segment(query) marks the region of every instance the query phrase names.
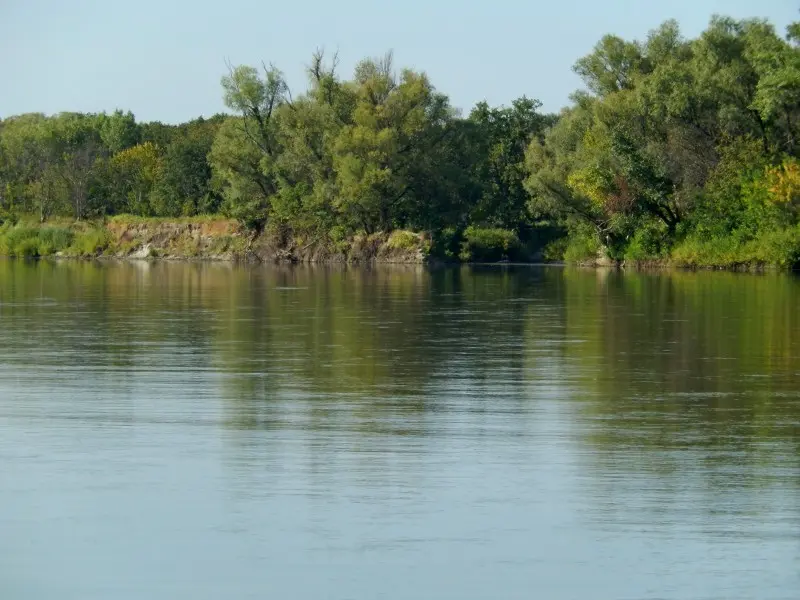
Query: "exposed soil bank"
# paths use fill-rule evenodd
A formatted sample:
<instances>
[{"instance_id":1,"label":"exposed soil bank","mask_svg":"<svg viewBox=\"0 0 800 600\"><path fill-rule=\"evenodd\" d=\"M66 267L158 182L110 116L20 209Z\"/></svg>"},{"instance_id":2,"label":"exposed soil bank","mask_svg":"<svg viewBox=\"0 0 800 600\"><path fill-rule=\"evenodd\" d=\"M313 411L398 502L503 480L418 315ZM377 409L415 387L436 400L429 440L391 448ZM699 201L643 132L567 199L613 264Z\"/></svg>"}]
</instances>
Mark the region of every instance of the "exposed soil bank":
<instances>
[{"instance_id":1,"label":"exposed soil bank","mask_svg":"<svg viewBox=\"0 0 800 600\"><path fill-rule=\"evenodd\" d=\"M177 220L149 219L116 217L105 222L97 222L89 225L105 232L107 237L106 243L94 252L72 252L68 249L55 253L59 256L90 256L129 259L159 258L163 259L268 262L326 262L349 263L375 262L390 263L423 263L429 260L430 241L426 235L403 231L356 236L348 240L332 241L328 238L306 239L279 232L269 231L257 235L242 228L236 221L218 218L201 218Z\"/></svg>"},{"instance_id":2,"label":"exposed soil bank","mask_svg":"<svg viewBox=\"0 0 800 600\"><path fill-rule=\"evenodd\" d=\"M102 221L83 222L51 221L43 224L30 220L0 225L0 256L39 257L192 260L271 263L276 262L317 263L389 263L418 264L443 261L431 257L432 240L428 234L400 230L389 233L358 235L348 239L332 240L329 236L303 237L272 229L258 235L241 227L236 221L217 217L200 217L181 219L162 219L119 216ZM709 269L754 272L784 270L788 268L762 261L730 262L724 265L704 264L682 264L676 260L615 261L601 251L595 259L582 262L579 266L634 270L687 269ZM543 263L541 255L532 255L513 261L524 263Z\"/></svg>"}]
</instances>

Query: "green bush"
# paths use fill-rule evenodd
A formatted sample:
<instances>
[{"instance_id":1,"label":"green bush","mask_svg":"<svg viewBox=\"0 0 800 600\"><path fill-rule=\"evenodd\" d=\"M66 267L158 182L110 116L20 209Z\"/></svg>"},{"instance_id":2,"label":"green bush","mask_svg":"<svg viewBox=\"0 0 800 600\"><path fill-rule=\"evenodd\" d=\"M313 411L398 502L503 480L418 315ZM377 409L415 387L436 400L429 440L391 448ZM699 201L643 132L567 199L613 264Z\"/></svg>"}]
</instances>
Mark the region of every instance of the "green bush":
<instances>
[{"instance_id":1,"label":"green bush","mask_svg":"<svg viewBox=\"0 0 800 600\"><path fill-rule=\"evenodd\" d=\"M40 256L39 249L39 243L38 239L34 237L30 237L22 240L14 247L13 255L22 258L32 258Z\"/></svg>"},{"instance_id":2,"label":"green bush","mask_svg":"<svg viewBox=\"0 0 800 600\"><path fill-rule=\"evenodd\" d=\"M95 228L76 235L68 251L69 255L80 256L96 256L109 247L111 240L110 233L105 229Z\"/></svg>"},{"instance_id":3,"label":"green bush","mask_svg":"<svg viewBox=\"0 0 800 600\"><path fill-rule=\"evenodd\" d=\"M34 228L20 226L16 226L8 229L3 236L4 240L4 247L9 253L13 255L16 248L25 240L38 237L38 230Z\"/></svg>"},{"instance_id":4,"label":"green bush","mask_svg":"<svg viewBox=\"0 0 800 600\"><path fill-rule=\"evenodd\" d=\"M564 251L563 257L566 262L578 263L597 259L601 245L596 235L587 231L572 232L568 239L568 242Z\"/></svg>"},{"instance_id":5,"label":"green bush","mask_svg":"<svg viewBox=\"0 0 800 600\"><path fill-rule=\"evenodd\" d=\"M776 267L793 267L800 263L800 228L794 227L785 229L764 232L751 239L745 240L735 235L705 239L696 235L689 237L675 247L671 254L672 263L677 266L690 267L718 267L722 268L775 266Z\"/></svg>"},{"instance_id":6,"label":"green bush","mask_svg":"<svg viewBox=\"0 0 800 600\"><path fill-rule=\"evenodd\" d=\"M636 230L624 250L624 259L627 261L639 261L656 260L662 258L668 252L669 242L665 226L655 223L643 223L640 228Z\"/></svg>"},{"instance_id":7,"label":"green bush","mask_svg":"<svg viewBox=\"0 0 800 600\"><path fill-rule=\"evenodd\" d=\"M65 250L73 243L74 237L74 233L67 229L61 228L49 227L39 230L38 237L40 244L40 253L44 256ZM41 250L45 248L48 249L48 253Z\"/></svg>"},{"instance_id":8,"label":"green bush","mask_svg":"<svg viewBox=\"0 0 800 600\"><path fill-rule=\"evenodd\" d=\"M12 256L13 254L12 248L8 244L5 234L0 234L0 256Z\"/></svg>"},{"instance_id":9,"label":"green bush","mask_svg":"<svg viewBox=\"0 0 800 600\"><path fill-rule=\"evenodd\" d=\"M386 244L388 248L399 250L414 250L420 246L420 237L416 234L410 231L404 230L396 230L390 234Z\"/></svg>"},{"instance_id":10,"label":"green bush","mask_svg":"<svg viewBox=\"0 0 800 600\"><path fill-rule=\"evenodd\" d=\"M732 237L704 238L693 236L684 240L673 249L671 256L672 263L677 266L688 267L703 267L707 266L730 267L740 263L742 256L741 247Z\"/></svg>"},{"instance_id":11,"label":"green bush","mask_svg":"<svg viewBox=\"0 0 800 600\"><path fill-rule=\"evenodd\" d=\"M569 242L569 238L565 236L554 240L547 244L543 250L542 257L545 261L564 261L565 255Z\"/></svg>"},{"instance_id":12,"label":"green bush","mask_svg":"<svg viewBox=\"0 0 800 600\"><path fill-rule=\"evenodd\" d=\"M15 227L4 227L0 232L0 254L7 256L29 257L48 256L68 248L73 241L74 235L69 229L50 227L45 228L29 227L19 225Z\"/></svg>"},{"instance_id":13,"label":"green bush","mask_svg":"<svg viewBox=\"0 0 800 600\"><path fill-rule=\"evenodd\" d=\"M4 209L0 209L0 225L10 224L12 226L17 224L18 220L17 214Z\"/></svg>"},{"instance_id":14,"label":"green bush","mask_svg":"<svg viewBox=\"0 0 800 600\"><path fill-rule=\"evenodd\" d=\"M461 246L460 258L465 261L494 262L505 259L513 259L517 257L520 246L518 237L514 231L497 228L482 228L471 226L464 231L464 240Z\"/></svg>"},{"instance_id":15,"label":"green bush","mask_svg":"<svg viewBox=\"0 0 800 600\"><path fill-rule=\"evenodd\" d=\"M44 257L53 255L57 253L58 251L52 243L48 241L44 241L38 240L38 256Z\"/></svg>"},{"instance_id":16,"label":"green bush","mask_svg":"<svg viewBox=\"0 0 800 600\"><path fill-rule=\"evenodd\" d=\"M24 250L28 256L34 256L38 253L34 251L31 255L32 249L37 246L36 239L38 235L38 230L34 228L20 226L10 227L5 230L0 238L0 253L6 256L20 256L20 250ZM28 241L33 239L33 243Z\"/></svg>"},{"instance_id":17,"label":"green bush","mask_svg":"<svg viewBox=\"0 0 800 600\"><path fill-rule=\"evenodd\" d=\"M341 225L336 225L327 230L327 243L329 244L331 252L346 254L350 246L350 243L348 239L348 232L347 228Z\"/></svg>"},{"instance_id":18,"label":"green bush","mask_svg":"<svg viewBox=\"0 0 800 600\"><path fill-rule=\"evenodd\" d=\"M800 230L797 226L789 229L770 231L763 233L746 245L745 249L747 253L751 255L757 264L775 265L781 267L796 267L800 262Z\"/></svg>"},{"instance_id":19,"label":"green bush","mask_svg":"<svg viewBox=\"0 0 800 600\"><path fill-rule=\"evenodd\" d=\"M431 254L436 257L447 260L457 260L459 257L460 250L463 239L463 232L455 227L447 227L435 233L433 237L431 249Z\"/></svg>"}]
</instances>

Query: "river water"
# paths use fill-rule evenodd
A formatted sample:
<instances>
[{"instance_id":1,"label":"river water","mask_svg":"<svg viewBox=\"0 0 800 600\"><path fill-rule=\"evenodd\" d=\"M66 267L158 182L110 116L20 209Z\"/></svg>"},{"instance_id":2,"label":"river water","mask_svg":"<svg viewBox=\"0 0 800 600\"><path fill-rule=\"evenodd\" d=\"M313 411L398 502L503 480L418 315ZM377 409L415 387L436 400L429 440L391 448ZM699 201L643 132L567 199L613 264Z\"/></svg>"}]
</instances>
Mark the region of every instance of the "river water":
<instances>
[{"instance_id":1,"label":"river water","mask_svg":"<svg viewBox=\"0 0 800 600\"><path fill-rule=\"evenodd\" d=\"M696 600L797 599L800 595L800 278L712 273L643 274L557 268L279 267L151 263L106 264L0 262L0 596L3 600L400 599Z\"/></svg>"}]
</instances>

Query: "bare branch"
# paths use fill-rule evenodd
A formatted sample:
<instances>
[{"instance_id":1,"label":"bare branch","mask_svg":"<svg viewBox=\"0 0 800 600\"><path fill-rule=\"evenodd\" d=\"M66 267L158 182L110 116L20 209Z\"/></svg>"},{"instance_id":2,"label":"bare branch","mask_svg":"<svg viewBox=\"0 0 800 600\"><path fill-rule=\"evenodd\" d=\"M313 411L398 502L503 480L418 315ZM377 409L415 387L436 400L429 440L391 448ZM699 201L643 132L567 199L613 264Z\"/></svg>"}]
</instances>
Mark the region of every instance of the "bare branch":
<instances>
[{"instance_id":1,"label":"bare branch","mask_svg":"<svg viewBox=\"0 0 800 600\"><path fill-rule=\"evenodd\" d=\"M311 65L309 65L307 69L309 73L318 84L322 80L323 74L324 48L316 48L312 55Z\"/></svg>"},{"instance_id":2,"label":"bare branch","mask_svg":"<svg viewBox=\"0 0 800 600\"><path fill-rule=\"evenodd\" d=\"M331 65L329 73L330 73L331 77L335 77L337 68L338 68L340 60L339 57L339 50L338 48L334 53L331 61Z\"/></svg>"}]
</instances>

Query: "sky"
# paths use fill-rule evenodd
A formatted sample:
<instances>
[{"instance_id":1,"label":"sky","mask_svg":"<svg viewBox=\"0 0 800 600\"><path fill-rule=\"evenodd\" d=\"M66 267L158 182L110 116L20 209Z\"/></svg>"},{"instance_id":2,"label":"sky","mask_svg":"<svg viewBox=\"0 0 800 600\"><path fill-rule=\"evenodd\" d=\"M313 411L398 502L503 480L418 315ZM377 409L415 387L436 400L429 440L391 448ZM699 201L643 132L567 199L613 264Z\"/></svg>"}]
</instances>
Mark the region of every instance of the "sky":
<instances>
[{"instance_id":1,"label":"sky","mask_svg":"<svg viewBox=\"0 0 800 600\"><path fill-rule=\"evenodd\" d=\"M570 67L607 32L629 39L642 39L665 19L676 18L688 38L703 31L712 14L769 18L782 32L787 24L800 19L798 0L400 0L0 0L0 118L25 112L132 110L138 119L175 123L224 111L219 78L226 72L226 63L259 65L262 60L282 68L295 95L306 87L304 68L316 47L339 52L341 72L348 77L357 61L393 50L396 65L426 71L435 86L450 96L452 104L466 112L481 99L498 106L523 95L541 100L546 111L556 111L568 103L568 95L582 84Z\"/></svg>"}]
</instances>

